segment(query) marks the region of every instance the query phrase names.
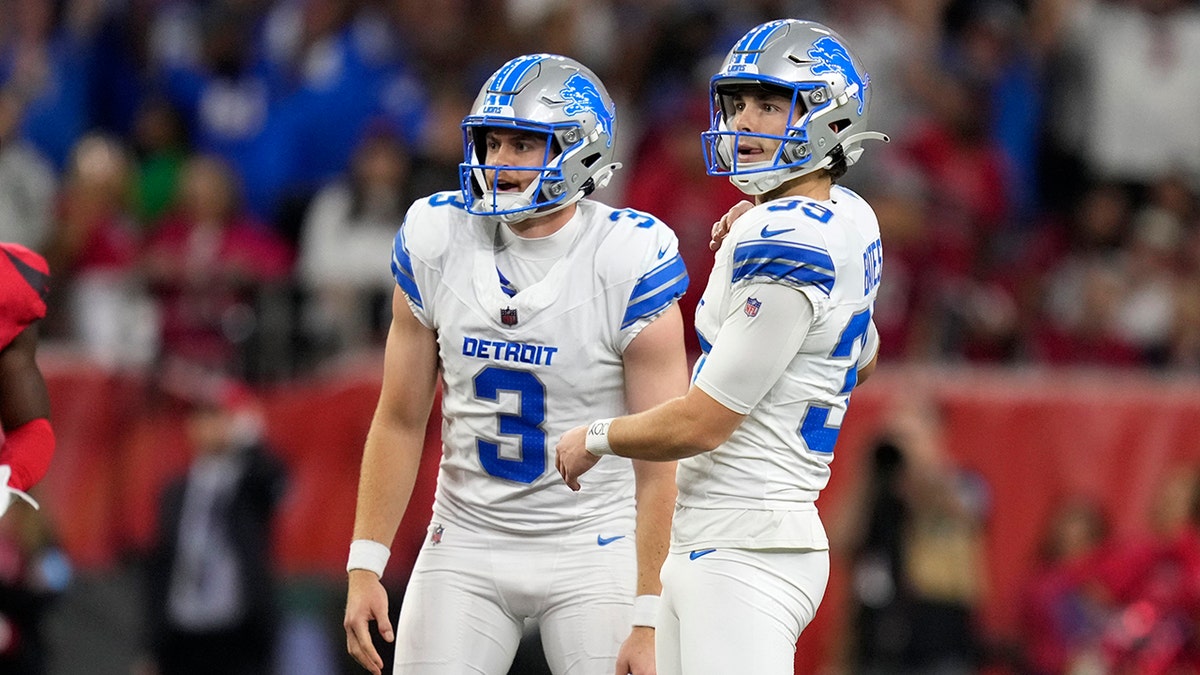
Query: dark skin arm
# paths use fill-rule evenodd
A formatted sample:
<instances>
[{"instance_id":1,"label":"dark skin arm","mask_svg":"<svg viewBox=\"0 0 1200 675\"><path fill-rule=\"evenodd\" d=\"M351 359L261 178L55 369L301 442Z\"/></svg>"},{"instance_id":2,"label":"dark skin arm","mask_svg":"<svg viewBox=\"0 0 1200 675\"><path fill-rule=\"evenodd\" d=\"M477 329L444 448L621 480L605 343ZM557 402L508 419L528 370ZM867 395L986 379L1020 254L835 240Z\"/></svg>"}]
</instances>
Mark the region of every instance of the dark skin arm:
<instances>
[{"instance_id":1,"label":"dark skin arm","mask_svg":"<svg viewBox=\"0 0 1200 675\"><path fill-rule=\"evenodd\" d=\"M50 418L50 403L45 381L36 361L37 324L33 324L20 333L7 347L0 351L0 426L9 431L37 418Z\"/></svg>"}]
</instances>

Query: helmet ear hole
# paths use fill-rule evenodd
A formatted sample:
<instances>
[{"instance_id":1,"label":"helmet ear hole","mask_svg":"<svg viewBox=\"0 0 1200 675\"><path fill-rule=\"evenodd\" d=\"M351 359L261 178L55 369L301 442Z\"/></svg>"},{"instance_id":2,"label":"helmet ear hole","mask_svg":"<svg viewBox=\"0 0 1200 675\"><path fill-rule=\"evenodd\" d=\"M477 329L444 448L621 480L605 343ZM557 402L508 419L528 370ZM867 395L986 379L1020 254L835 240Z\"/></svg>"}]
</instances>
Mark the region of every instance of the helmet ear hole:
<instances>
[{"instance_id":1,"label":"helmet ear hole","mask_svg":"<svg viewBox=\"0 0 1200 675\"><path fill-rule=\"evenodd\" d=\"M846 118L830 122L828 126L835 133L839 133L847 128L851 125L851 120Z\"/></svg>"},{"instance_id":2,"label":"helmet ear hole","mask_svg":"<svg viewBox=\"0 0 1200 675\"><path fill-rule=\"evenodd\" d=\"M595 163L601 159L601 153L595 153L585 157L581 159L581 164L586 168L591 168Z\"/></svg>"}]
</instances>

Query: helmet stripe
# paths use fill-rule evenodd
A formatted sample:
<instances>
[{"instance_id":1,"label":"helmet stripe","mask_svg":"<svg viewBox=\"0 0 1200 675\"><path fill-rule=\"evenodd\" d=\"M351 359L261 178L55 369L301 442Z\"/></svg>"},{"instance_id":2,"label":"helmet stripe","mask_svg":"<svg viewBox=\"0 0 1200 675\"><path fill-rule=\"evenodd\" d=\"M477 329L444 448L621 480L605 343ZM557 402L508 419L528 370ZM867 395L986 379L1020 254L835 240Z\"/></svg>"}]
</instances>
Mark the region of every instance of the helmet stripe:
<instances>
[{"instance_id":1,"label":"helmet stripe","mask_svg":"<svg viewBox=\"0 0 1200 675\"><path fill-rule=\"evenodd\" d=\"M776 30L788 22L785 20L777 20L760 25L745 36L737 47L737 51L760 51Z\"/></svg>"},{"instance_id":2,"label":"helmet stripe","mask_svg":"<svg viewBox=\"0 0 1200 675\"><path fill-rule=\"evenodd\" d=\"M502 104L506 105L511 104L511 94L532 67L544 60L544 55L538 55L522 56L509 62L497 72L489 89L493 92L504 94Z\"/></svg>"}]
</instances>

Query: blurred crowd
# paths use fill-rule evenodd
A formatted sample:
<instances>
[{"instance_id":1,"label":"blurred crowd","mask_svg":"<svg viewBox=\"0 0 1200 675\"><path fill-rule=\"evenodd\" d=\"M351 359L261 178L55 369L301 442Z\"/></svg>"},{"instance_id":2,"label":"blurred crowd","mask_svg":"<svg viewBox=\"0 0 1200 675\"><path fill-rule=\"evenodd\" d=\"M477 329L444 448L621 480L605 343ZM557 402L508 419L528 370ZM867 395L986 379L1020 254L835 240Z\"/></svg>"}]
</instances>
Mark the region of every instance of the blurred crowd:
<instances>
[{"instance_id":1,"label":"blurred crowd","mask_svg":"<svg viewBox=\"0 0 1200 675\"><path fill-rule=\"evenodd\" d=\"M1108 526L1112 515L1092 500L1064 499L1046 529L1040 560L1021 598L1023 615L1027 618L1024 635L1027 672L1036 675L1051 675L1055 673L1200 673L1200 646L1196 638L1200 593L1200 472L1195 465L1176 466L1162 482L1144 528L1135 534L1115 535Z\"/></svg>"},{"instance_id":2,"label":"blurred crowd","mask_svg":"<svg viewBox=\"0 0 1200 675\"><path fill-rule=\"evenodd\" d=\"M458 186L462 119L485 75L516 53L545 50L575 56L596 70L618 102L623 170L598 199L655 213L676 229L697 289L708 275L708 226L741 196L729 184L704 175L698 133L708 126L707 76L745 27L778 16L811 17L834 26L857 47L871 74L873 126L893 139L844 181L877 206L886 250L886 283L876 311L886 359L901 360L1200 368L1200 70L1200 4L1192 0L752 0L737 3L673 0L426 0L3 0L0 30L0 239L21 242L46 254L54 271L56 296L43 334L114 368L144 369L168 359L184 359L260 381L296 376L346 353L380 345L387 322L390 242L413 198Z\"/></svg>"}]
</instances>

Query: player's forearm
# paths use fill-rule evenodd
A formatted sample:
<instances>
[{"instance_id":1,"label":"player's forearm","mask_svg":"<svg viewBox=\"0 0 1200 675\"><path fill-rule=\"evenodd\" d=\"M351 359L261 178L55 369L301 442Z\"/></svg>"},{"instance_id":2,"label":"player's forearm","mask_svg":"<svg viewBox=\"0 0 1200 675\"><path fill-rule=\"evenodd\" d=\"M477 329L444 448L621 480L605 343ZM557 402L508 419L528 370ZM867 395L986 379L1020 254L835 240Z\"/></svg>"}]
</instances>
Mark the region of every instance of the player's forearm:
<instances>
[{"instance_id":1,"label":"player's forearm","mask_svg":"<svg viewBox=\"0 0 1200 675\"><path fill-rule=\"evenodd\" d=\"M657 595L661 593L661 584L659 572L669 550L670 531L676 495L673 465L643 463L634 469L638 472L636 535L637 553L637 595Z\"/></svg>"},{"instance_id":2,"label":"player's forearm","mask_svg":"<svg viewBox=\"0 0 1200 675\"><path fill-rule=\"evenodd\" d=\"M708 413L710 407L698 398L709 398L694 387L685 396L677 397L647 411L615 419L608 431L608 442L614 454L627 457L652 461L671 461L689 457L713 450L728 438L734 429Z\"/></svg>"},{"instance_id":3,"label":"player's forearm","mask_svg":"<svg viewBox=\"0 0 1200 675\"><path fill-rule=\"evenodd\" d=\"M406 509L414 487L423 449L424 429L404 429L373 423L365 445L359 483L353 538L374 540L385 545L391 544Z\"/></svg>"}]
</instances>

